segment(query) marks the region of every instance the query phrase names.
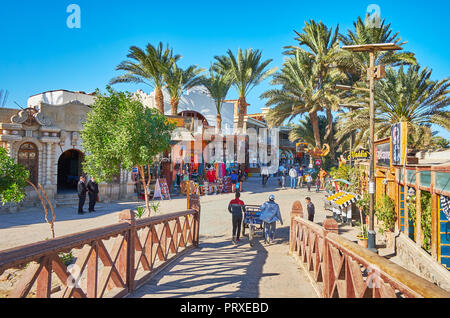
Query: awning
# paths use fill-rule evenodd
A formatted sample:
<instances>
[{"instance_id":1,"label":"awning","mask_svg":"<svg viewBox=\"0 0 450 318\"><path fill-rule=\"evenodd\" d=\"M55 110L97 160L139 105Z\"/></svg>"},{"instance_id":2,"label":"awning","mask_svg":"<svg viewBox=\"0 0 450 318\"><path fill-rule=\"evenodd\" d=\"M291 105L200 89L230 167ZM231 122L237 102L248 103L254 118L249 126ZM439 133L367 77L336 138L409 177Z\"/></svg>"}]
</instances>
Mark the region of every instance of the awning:
<instances>
[{"instance_id":1,"label":"awning","mask_svg":"<svg viewBox=\"0 0 450 318\"><path fill-rule=\"evenodd\" d=\"M340 208L344 208L357 201L359 197L356 194L344 192L339 192L325 199L329 201L333 204L333 205Z\"/></svg>"}]
</instances>

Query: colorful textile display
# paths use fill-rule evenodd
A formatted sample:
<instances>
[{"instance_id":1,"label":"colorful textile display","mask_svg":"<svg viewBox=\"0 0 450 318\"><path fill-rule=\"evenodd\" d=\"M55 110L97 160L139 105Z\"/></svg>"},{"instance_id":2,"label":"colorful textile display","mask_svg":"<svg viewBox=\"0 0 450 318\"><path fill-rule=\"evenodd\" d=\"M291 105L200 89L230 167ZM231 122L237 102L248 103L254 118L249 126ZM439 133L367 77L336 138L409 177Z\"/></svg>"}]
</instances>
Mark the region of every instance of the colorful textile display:
<instances>
[{"instance_id":1,"label":"colorful textile display","mask_svg":"<svg viewBox=\"0 0 450 318\"><path fill-rule=\"evenodd\" d=\"M224 188L223 192L226 193L230 193L232 192L232 188L231 177L230 178L229 176L224 178Z\"/></svg>"}]
</instances>

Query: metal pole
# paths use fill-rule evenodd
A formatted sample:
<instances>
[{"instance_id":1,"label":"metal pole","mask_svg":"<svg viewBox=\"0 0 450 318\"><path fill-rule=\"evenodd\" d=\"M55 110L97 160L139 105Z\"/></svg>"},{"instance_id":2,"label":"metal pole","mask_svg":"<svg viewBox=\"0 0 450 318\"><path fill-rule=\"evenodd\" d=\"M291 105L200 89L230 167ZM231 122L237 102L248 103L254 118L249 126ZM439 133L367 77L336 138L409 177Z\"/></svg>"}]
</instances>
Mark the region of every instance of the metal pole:
<instances>
[{"instance_id":1,"label":"metal pole","mask_svg":"<svg viewBox=\"0 0 450 318\"><path fill-rule=\"evenodd\" d=\"M370 89L370 165L369 188L369 194L370 198L369 205L369 220L368 243L368 249L376 253L377 253L376 246L376 233L374 229L374 216L375 194L376 190L375 181L375 160L374 156L375 154L374 143L375 119L374 121L375 111L374 102L375 82L375 52L370 50L370 69L369 73Z\"/></svg>"}]
</instances>

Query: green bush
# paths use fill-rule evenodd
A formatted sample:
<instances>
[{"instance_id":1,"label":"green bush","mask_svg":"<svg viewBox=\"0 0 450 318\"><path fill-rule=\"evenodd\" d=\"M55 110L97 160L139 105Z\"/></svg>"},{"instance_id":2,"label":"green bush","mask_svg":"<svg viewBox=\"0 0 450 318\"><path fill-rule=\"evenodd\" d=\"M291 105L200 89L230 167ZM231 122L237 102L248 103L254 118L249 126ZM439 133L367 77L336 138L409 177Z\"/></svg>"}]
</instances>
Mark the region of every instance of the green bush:
<instances>
[{"instance_id":1,"label":"green bush","mask_svg":"<svg viewBox=\"0 0 450 318\"><path fill-rule=\"evenodd\" d=\"M375 208L375 214L378 220L382 222L382 226L380 228L380 233L384 233L385 231L389 231L393 232L395 228L395 224L397 217L395 211L395 203L388 195L384 194L378 201Z\"/></svg>"},{"instance_id":2,"label":"green bush","mask_svg":"<svg viewBox=\"0 0 450 318\"><path fill-rule=\"evenodd\" d=\"M428 192L422 191L421 194L421 208L422 212L421 219L421 226L422 232L424 236L423 244L423 248L428 251L430 251L431 247L431 194Z\"/></svg>"}]
</instances>

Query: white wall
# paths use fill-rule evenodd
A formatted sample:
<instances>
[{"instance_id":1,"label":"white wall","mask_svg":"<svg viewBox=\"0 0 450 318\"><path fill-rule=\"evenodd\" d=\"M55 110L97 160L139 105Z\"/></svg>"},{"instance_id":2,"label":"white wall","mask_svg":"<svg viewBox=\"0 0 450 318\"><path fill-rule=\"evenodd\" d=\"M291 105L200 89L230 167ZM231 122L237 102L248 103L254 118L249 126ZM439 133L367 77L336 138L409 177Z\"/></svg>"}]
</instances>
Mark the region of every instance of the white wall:
<instances>
[{"instance_id":1,"label":"white wall","mask_svg":"<svg viewBox=\"0 0 450 318\"><path fill-rule=\"evenodd\" d=\"M202 114L208 122L210 126L216 126L216 119L217 113L214 101L206 92L203 87L195 87L181 97L178 107L178 112L187 111L196 111ZM222 116L222 128L228 127L233 128L234 110L234 103L223 103L221 114ZM145 106L153 108L156 108L154 94L154 92L148 94L142 91L137 92ZM171 113L170 97L166 90L163 90L165 110L165 115L170 115Z\"/></svg>"},{"instance_id":2,"label":"white wall","mask_svg":"<svg viewBox=\"0 0 450 318\"><path fill-rule=\"evenodd\" d=\"M86 105L90 105L94 103L95 96L90 95L81 93L60 90L56 91L45 92L34 96L32 96L28 99L28 107L32 107L36 106L41 102L51 105L63 105L73 101L77 100Z\"/></svg>"}]
</instances>

